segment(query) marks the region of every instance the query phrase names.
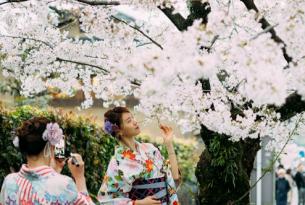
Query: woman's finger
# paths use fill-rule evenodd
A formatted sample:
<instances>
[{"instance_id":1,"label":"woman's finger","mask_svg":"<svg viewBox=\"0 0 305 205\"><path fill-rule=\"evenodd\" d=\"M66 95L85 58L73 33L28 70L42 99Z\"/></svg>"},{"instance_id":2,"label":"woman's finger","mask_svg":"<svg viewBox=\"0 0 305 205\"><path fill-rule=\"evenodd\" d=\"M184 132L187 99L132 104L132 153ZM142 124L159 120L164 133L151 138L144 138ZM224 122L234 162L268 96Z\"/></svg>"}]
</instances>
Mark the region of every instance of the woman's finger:
<instances>
[{"instance_id":1,"label":"woman's finger","mask_svg":"<svg viewBox=\"0 0 305 205\"><path fill-rule=\"evenodd\" d=\"M82 159L81 155L80 155L76 153L71 153L71 156L75 158L80 166L84 165L84 163Z\"/></svg>"},{"instance_id":2,"label":"woman's finger","mask_svg":"<svg viewBox=\"0 0 305 205\"><path fill-rule=\"evenodd\" d=\"M170 132L170 127L166 126L166 129L167 133Z\"/></svg>"},{"instance_id":3,"label":"woman's finger","mask_svg":"<svg viewBox=\"0 0 305 205\"><path fill-rule=\"evenodd\" d=\"M166 132L168 131L168 127L164 125L163 124L160 128Z\"/></svg>"},{"instance_id":4,"label":"woman's finger","mask_svg":"<svg viewBox=\"0 0 305 205\"><path fill-rule=\"evenodd\" d=\"M69 158L67 162L68 165L71 165L72 163L72 158Z\"/></svg>"},{"instance_id":5,"label":"woman's finger","mask_svg":"<svg viewBox=\"0 0 305 205\"><path fill-rule=\"evenodd\" d=\"M164 130L164 126L162 125L160 125L160 129Z\"/></svg>"}]
</instances>

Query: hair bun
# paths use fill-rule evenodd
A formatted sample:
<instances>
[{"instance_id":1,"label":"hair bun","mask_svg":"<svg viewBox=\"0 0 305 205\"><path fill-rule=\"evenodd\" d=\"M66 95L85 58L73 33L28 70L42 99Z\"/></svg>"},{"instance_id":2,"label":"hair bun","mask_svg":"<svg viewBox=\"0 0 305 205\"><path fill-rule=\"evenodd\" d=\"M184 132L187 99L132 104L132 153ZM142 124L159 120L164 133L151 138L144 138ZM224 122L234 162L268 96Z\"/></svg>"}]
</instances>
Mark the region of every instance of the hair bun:
<instances>
[{"instance_id":1,"label":"hair bun","mask_svg":"<svg viewBox=\"0 0 305 205\"><path fill-rule=\"evenodd\" d=\"M29 120L23 122L21 126L17 128L16 133L19 139L19 148L21 152L27 155L38 155L44 148L47 142L43 140L42 135L47 125L50 121L47 118L43 117L34 117Z\"/></svg>"}]
</instances>

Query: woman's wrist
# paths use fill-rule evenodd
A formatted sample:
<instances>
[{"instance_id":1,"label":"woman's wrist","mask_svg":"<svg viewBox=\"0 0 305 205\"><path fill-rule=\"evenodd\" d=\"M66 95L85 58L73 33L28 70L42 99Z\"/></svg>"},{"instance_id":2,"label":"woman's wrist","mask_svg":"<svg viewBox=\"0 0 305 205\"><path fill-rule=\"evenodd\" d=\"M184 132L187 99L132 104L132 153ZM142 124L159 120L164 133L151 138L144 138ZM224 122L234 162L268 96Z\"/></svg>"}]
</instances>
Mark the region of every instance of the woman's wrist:
<instances>
[{"instance_id":1,"label":"woman's wrist","mask_svg":"<svg viewBox=\"0 0 305 205\"><path fill-rule=\"evenodd\" d=\"M86 184L86 180L84 176L82 177L83 176L75 178L74 178L76 186L79 192L88 192L87 189Z\"/></svg>"},{"instance_id":2,"label":"woman's wrist","mask_svg":"<svg viewBox=\"0 0 305 205\"><path fill-rule=\"evenodd\" d=\"M175 153L173 142L172 142L165 144L166 148L167 148L167 152L170 153Z\"/></svg>"},{"instance_id":3,"label":"woman's wrist","mask_svg":"<svg viewBox=\"0 0 305 205\"><path fill-rule=\"evenodd\" d=\"M82 174L74 176L72 175L75 181L81 181L79 182L86 181L85 176Z\"/></svg>"}]
</instances>

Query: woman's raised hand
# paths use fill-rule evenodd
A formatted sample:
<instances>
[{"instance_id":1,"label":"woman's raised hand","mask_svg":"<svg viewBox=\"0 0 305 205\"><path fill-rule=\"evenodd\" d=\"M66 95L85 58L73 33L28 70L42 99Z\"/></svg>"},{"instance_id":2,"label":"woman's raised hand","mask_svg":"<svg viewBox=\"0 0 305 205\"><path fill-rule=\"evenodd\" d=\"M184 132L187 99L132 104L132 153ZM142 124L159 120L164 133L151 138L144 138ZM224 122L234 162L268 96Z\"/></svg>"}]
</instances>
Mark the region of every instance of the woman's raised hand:
<instances>
[{"instance_id":1,"label":"woman's raised hand","mask_svg":"<svg viewBox=\"0 0 305 205\"><path fill-rule=\"evenodd\" d=\"M174 132L173 134L173 129L171 127L164 125L162 125L161 123L160 128L162 131L164 143L165 145L169 145L173 142Z\"/></svg>"},{"instance_id":2,"label":"woman's raised hand","mask_svg":"<svg viewBox=\"0 0 305 205\"><path fill-rule=\"evenodd\" d=\"M84 171L85 173L84 166L84 162L81 156L81 155L74 153L72 154L71 152L71 157L68 161L68 166L71 173L74 178L74 179L83 178L84 176ZM77 165L73 164L72 160L72 156L73 157L77 160L78 164Z\"/></svg>"}]
</instances>

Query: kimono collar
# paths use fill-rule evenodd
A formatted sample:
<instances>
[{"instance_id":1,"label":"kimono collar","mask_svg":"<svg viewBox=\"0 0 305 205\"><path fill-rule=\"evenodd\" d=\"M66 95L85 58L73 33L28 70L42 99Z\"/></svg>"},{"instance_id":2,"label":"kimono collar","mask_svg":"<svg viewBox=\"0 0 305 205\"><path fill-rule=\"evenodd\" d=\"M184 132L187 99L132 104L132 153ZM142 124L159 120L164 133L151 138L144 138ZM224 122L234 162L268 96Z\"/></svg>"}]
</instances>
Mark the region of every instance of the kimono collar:
<instances>
[{"instance_id":1,"label":"kimono collar","mask_svg":"<svg viewBox=\"0 0 305 205\"><path fill-rule=\"evenodd\" d=\"M127 158L133 160L145 160L151 158L152 158L151 153L153 149L152 148L149 143L141 143L137 141L135 141L135 144L136 150L133 150L131 149L127 146L120 142L118 146L116 147L115 152L116 159L120 161L121 160L123 160Z\"/></svg>"},{"instance_id":2,"label":"kimono collar","mask_svg":"<svg viewBox=\"0 0 305 205\"><path fill-rule=\"evenodd\" d=\"M34 168L30 168L25 164L23 164L19 172L19 175L23 177L35 179L35 178L39 179L38 178L47 176L53 173L55 173L55 170L48 166L41 166Z\"/></svg>"},{"instance_id":3,"label":"kimono collar","mask_svg":"<svg viewBox=\"0 0 305 205\"><path fill-rule=\"evenodd\" d=\"M140 150L139 151L140 144L136 139L135 141L135 145L136 151L133 150L129 147L123 143L121 142L119 142L119 146L118 144L117 149L119 149L124 151L127 150L125 151L139 152Z\"/></svg>"}]
</instances>

